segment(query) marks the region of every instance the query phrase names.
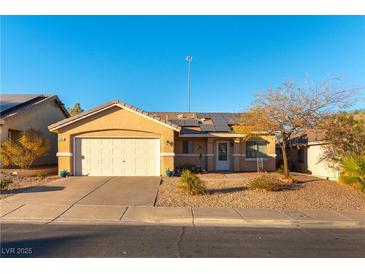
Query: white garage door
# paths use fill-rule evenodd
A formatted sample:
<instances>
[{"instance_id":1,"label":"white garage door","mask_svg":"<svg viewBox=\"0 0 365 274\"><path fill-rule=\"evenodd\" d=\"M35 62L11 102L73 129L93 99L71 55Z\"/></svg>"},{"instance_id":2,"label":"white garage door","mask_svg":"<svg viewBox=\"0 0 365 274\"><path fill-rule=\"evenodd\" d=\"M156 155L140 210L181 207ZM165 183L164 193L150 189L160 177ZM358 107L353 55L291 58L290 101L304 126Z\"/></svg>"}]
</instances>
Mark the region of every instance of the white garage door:
<instances>
[{"instance_id":1,"label":"white garage door","mask_svg":"<svg viewBox=\"0 0 365 274\"><path fill-rule=\"evenodd\" d=\"M75 175L102 176L160 176L160 139L119 138L76 138L75 143Z\"/></svg>"}]
</instances>

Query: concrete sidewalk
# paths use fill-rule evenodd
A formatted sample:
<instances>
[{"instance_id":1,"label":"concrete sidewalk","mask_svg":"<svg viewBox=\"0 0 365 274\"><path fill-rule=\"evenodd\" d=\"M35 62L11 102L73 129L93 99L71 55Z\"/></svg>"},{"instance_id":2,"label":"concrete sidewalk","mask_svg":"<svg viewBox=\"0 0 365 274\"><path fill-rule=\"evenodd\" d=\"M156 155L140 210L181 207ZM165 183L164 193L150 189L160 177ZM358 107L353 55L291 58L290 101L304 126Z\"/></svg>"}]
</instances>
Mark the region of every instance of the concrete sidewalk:
<instances>
[{"instance_id":1,"label":"concrete sidewalk","mask_svg":"<svg viewBox=\"0 0 365 274\"><path fill-rule=\"evenodd\" d=\"M123 225L132 224L156 224L194 226L243 226L254 227L258 226L275 227L316 227L365 228L365 211L348 211L342 212L323 210L308 210L294 211L274 209L246 209L224 208L154 207L141 207L135 206L131 207L121 206L97 205L75 205L71 206L57 205L21 204L12 203L0 201L1 215L1 222L5 223L37 223L50 224L54 223L101 224L119 224Z\"/></svg>"}]
</instances>

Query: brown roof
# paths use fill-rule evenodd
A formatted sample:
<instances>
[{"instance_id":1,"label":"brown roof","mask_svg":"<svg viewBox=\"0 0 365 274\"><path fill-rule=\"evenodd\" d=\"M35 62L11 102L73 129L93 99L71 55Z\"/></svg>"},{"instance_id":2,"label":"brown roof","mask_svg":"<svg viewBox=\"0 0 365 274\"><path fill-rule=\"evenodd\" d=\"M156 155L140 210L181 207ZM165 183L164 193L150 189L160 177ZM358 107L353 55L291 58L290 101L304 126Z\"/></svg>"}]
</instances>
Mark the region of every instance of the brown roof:
<instances>
[{"instance_id":1,"label":"brown roof","mask_svg":"<svg viewBox=\"0 0 365 274\"><path fill-rule=\"evenodd\" d=\"M240 124L240 119L241 113L235 113L213 112L150 112L184 128L184 132L192 132L196 133L203 132L231 132L232 130L231 126Z\"/></svg>"},{"instance_id":2,"label":"brown roof","mask_svg":"<svg viewBox=\"0 0 365 274\"><path fill-rule=\"evenodd\" d=\"M325 132L324 130L316 129L307 129L298 132L292 136L289 142L289 143L293 145L296 144L307 144L311 142L320 142L325 141Z\"/></svg>"},{"instance_id":3,"label":"brown roof","mask_svg":"<svg viewBox=\"0 0 365 274\"><path fill-rule=\"evenodd\" d=\"M55 129L66 125L86 116L92 115L93 114L98 111L113 105L117 104L132 110L149 117L157 121L159 121L178 130L182 129L177 125L165 120L154 114L146 112L140 109L125 103L118 100L114 100L109 102L91 109L87 111L82 112L76 115L60 121L56 123L52 124L47 128L50 130L55 130Z\"/></svg>"}]
</instances>

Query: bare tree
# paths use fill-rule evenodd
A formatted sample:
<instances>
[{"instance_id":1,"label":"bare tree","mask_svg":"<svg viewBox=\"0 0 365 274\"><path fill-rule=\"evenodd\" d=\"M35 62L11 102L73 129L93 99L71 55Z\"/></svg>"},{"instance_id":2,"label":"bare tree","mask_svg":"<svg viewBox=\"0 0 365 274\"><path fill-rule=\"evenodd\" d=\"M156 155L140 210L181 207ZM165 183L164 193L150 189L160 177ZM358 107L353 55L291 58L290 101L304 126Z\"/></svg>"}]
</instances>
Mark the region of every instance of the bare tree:
<instances>
[{"instance_id":1,"label":"bare tree","mask_svg":"<svg viewBox=\"0 0 365 274\"><path fill-rule=\"evenodd\" d=\"M351 100L360 89L344 89L336 87L334 83L339 78L330 78L317 85L307 83L304 87L296 87L294 83L290 81L286 81L283 85L276 89L272 89L260 93L256 95L256 99L246 113L243 113L241 119L241 126L236 128L236 132L244 133L261 132L265 132L273 134L277 134L282 152L285 177L289 178L288 159L286 151L286 146L292 135L300 130L314 128L325 118L331 115L340 109L342 110L350 105Z\"/></svg>"}]
</instances>

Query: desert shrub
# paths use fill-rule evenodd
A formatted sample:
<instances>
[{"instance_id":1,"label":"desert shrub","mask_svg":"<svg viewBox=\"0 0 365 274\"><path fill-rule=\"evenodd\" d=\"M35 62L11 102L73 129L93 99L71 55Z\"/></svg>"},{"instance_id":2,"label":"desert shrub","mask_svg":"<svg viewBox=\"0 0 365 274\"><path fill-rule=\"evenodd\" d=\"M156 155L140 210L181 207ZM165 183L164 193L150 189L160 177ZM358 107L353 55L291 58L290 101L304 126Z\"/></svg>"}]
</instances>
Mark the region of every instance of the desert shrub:
<instances>
[{"instance_id":1,"label":"desert shrub","mask_svg":"<svg viewBox=\"0 0 365 274\"><path fill-rule=\"evenodd\" d=\"M7 190L9 186L13 181L11 179L7 178L2 178L0 181L0 190Z\"/></svg>"},{"instance_id":2,"label":"desert shrub","mask_svg":"<svg viewBox=\"0 0 365 274\"><path fill-rule=\"evenodd\" d=\"M191 164L187 164L176 168L175 170L175 174L180 175L184 170L188 170L195 174L203 172L203 169L201 167Z\"/></svg>"},{"instance_id":3,"label":"desert shrub","mask_svg":"<svg viewBox=\"0 0 365 274\"><path fill-rule=\"evenodd\" d=\"M341 164L342 172L339 178L339 181L346 184L351 185L360 190L364 192L365 192L365 155L359 156L353 153L349 153L341 160Z\"/></svg>"},{"instance_id":4,"label":"desert shrub","mask_svg":"<svg viewBox=\"0 0 365 274\"><path fill-rule=\"evenodd\" d=\"M180 188L186 193L190 195L193 195L202 194L206 193L206 189L205 187L196 175L189 170L184 170L181 175L180 180Z\"/></svg>"},{"instance_id":5,"label":"desert shrub","mask_svg":"<svg viewBox=\"0 0 365 274\"><path fill-rule=\"evenodd\" d=\"M43 179L46 177L47 177L48 173L47 171L43 170L39 170L38 172L37 170L36 176Z\"/></svg>"},{"instance_id":6,"label":"desert shrub","mask_svg":"<svg viewBox=\"0 0 365 274\"><path fill-rule=\"evenodd\" d=\"M273 176L271 176L266 174L253 178L250 182L250 189L255 190L277 191L281 191L283 188L283 187L279 179Z\"/></svg>"},{"instance_id":7,"label":"desert shrub","mask_svg":"<svg viewBox=\"0 0 365 274\"><path fill-rule=\"evenodd\" d=\"M284 169L283 165L280 165L276 170L276 172L280 174L284 174Z\"/></svg>"},{"instance_id":8,"label":"desert shrub","mask_svg":"<svg viewBox=\"0 0 365 274\"><path fill-rule=\"evenodd\" d=\"M18 140L10 140L10 139L3 141L0 145L1 149L0 154L1 161L4 166L14 165L23 168L29 168L35 160L43 156L47 153L49 146L48 141L42 138L39 132L34 130L30 130L22 133Z\"/></svg>"}]
</instances>

